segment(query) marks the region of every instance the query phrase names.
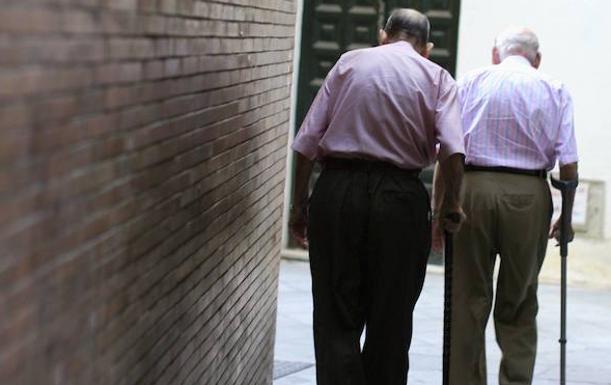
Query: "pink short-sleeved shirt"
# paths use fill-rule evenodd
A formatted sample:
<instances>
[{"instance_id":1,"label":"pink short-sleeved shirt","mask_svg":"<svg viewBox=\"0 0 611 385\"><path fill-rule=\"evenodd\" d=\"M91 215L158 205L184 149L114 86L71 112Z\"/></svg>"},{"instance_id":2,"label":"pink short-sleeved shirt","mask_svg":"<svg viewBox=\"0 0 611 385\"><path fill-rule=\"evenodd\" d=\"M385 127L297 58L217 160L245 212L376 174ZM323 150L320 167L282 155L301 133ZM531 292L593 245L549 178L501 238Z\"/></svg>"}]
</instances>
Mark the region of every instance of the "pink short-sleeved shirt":
<instances>
[{"instance_id":1,"label":"pink short-sleeved shirt","mask_svg":"<svg viewBox=\"0 0 611 385\"><path fill-rule=\"evenodd\" d=\"M293 144L293 149L311 159L323 159L327 157L355 158L385 161L406 169L427 168L438 156L441 161L453 153L464 153L464 147L457 87L454 81L447 71L417 53L409 42L398 42L377 47L352 51L344 54L328 74L305 119Z\"/></svg>"}]
</instances>

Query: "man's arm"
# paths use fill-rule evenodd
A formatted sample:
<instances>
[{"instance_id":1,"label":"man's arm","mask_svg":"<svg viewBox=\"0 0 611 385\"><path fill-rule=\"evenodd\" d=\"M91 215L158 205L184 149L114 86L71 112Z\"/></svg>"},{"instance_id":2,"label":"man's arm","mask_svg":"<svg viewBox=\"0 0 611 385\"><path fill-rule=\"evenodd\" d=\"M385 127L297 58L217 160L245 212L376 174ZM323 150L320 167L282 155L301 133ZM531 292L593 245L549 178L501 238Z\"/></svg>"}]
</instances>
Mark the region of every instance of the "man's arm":
<instances>
[{"instance_id":1,"label":"man's arm","mask_svg":"<svg viewBox=\"0 0 611 385\"><path fill-rule=\"evenodd\" d=\"M444 230L451 232L457 232L465 218L461 205L460 198L464 169L464 154L456 153L451 155L437 165L435 171L433 183L434 184L433 193L433 205L435 215L439 220ZM447 218L447 214L459 214L460 221L455 223Z\"/></svg>"},{"instance_id":2,"label":"man's arm","mask_svg":"<svg viewBox=\"0 0 611 385\"><path fill-rule=\"evenodd\" d=\"M330 121L332 104L334 99L333 94L340 85L337 75L339 67L344 56L342 56L328 73L311 106L291 147L295 152L295 178L293 186L292 201L289 216L289 227L291 234L301 247L307 248L307 220L306 216L309 182L314 162L318 155L320 141L327 129Z\"/></svg>"},{"instance_id":3,"label":"man's arm","mask_svg":"<svg viewBox=\"0 0 611 385\"><path fill-rule=\"evenodd\" d=\"M314 163L315 162L295 151L295 162L296 166L295 173L294 188L292 196L292 202L289 215L289 228L292 235L300 246L307 249L308 245L307 238L307 203L309 182Z\"/></svg>"},{"instance_id":4,"label":"man's arm","mask_svg":"<svg viewBox=\"0 0 611 385\"><path fill-rule=\"evenodd\" d=\"M578 163L575 162L560 166L560 179L569 181L578 179ZM574 236L574 232L572 226L572 215L575 196L575 190L569 190L565 196L566 201L562 203L568 206L568 212L572 214L567 219L569 226L568 235L569 233L569 242L573 240ZM549 239L554 238L558 239L560 235L560 227L563 219L561 216L552 226L549 233Z\"/></svg>"},{"instance_id":5,"label":"man's arm","mask_svg":"<svg viewBox=\"0 0 611 385\"><path fill-rule=\"evenodd\" d=\"M564 86L561 90L562 101L561 112L562 116L559 134L555 146L556 154L560 167L560 180L578 180L578 163L577 146L574 126L573 109L573 104L571 96L567 89ZM569 225L568 233L570 242L573 238L574 234L572 227L572 213L575 194L574 190L565 195L566 202L563 204L568 205L568 212L571 213L571 217L567 218ZM549 233L549 237L558 239L560 232L559 230L562 218L559 218L552 226Z\"/></svg>"},{"instance_id":6,"label":"man's arm","mask_svg":"<svg viewBox=\"0 0 611 385\"><path fill-rule=\"evenodd\" d=\"M433 213L434 217L437 217L442 205L445 192L445 185L443 179L442 174L439 163L436 163L434 171L433 180L432 197Z\"/></svg>"},{"instance_id":7,"label":"man's arm","mask_svg":"<svg viewBox=\"0 0 611 385\"><path fill-rule=\"evenodd\" d=\"M441 219L438 223L442 229L452 232L457 231L464 218L460 202L460 196L463 174L463 168L465 148L459 99L459 90L455 82L446 71L441 71L440 90L435 113L436 138L439 145L439 149L437 157L439 161L434 177L434 207L436 216ZM454 224L447 220L446 216L452 213L461 214L459 223Z\"/></svg>"}]
</instances>

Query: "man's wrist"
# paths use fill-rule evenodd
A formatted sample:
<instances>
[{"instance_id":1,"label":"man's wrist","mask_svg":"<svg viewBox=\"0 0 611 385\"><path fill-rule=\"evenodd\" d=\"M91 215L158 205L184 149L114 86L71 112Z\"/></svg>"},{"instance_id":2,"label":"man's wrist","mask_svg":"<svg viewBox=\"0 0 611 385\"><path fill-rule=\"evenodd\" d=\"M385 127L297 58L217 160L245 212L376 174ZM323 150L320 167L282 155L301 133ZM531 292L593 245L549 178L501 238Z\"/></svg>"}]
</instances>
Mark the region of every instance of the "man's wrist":
<instances>
[{"instance_id":1,"label":"man's wrist","mask_svg":"<svg viewBox=\"0 0 611 385\"><path fill-rule=\"evenodd\" d=\"M305 217L307 209L307 198L303 198L291 203L289 208L290 216L293 217L297 216L301 216Z\"/></svg>"},{"instance_id":2,"label":"man's wrist","mask_svg":"<svg viewBox=\"0 0 611 385\"><path fill-rule=\"evenodd\" d=\"M439 211L433 210L431 213L431 220L434 221L438 220L439 218Z\"/></svg>"},{"instance_id":3,"label":"man's wrist","mask_svg":"<svg viewBox=\"0 0 611 385\"><path fill-rule=\"evenodd\" d=\"M289 209L291 213L299 213L303 211L304 207L303 205L295 204L291 204Z\"/></svg>"},{"instance_id":4,"label":"man's wrist","mask_svg":"<svg viewBox=\"0 0 611 385\"><path fill-rule=\"evenodd\" d=\"M293 199L291 203L291 207L302 207L307 206L308 202L308 196L306 195L297 195L299 196L294 196Z\"/></svg>"},{"instance_id":5,"label":"man's wrist","mask_svg":"<svg viewBox=\"0 0 611 385\"><path fill-rule=\"evenodd\" d=\"M455 200L451 200L453 201L447 201L442 204L440 211L439 209L440 214L446 215L444 214L451 212L456 212L461 210L461 206L459 202Z\"/></svg>"}]
</instances>

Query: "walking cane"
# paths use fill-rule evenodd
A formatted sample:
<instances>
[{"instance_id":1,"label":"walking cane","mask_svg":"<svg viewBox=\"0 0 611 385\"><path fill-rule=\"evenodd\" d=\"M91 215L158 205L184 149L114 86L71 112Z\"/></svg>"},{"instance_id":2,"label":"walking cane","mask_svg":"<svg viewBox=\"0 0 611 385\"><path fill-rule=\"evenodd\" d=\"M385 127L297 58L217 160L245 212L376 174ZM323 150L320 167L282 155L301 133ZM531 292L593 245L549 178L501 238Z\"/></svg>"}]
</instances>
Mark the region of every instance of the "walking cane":
<instances>
[{"instance_id":1,"label":"walking cane","mask_svg":"<svg viewBox=\"0 0 611 385\"><path fill-rule=\"evenodd\" d=\"M578 185L578 180L565 181L556 179L552 175L551 180L552 186L560 191L562 198L561 220L559 240L561 260L561 314L560 337L559 341L561 349L560 364L560 385L566 385L566 346L567 342L566 331L567 290L567 260L568 252L569 232L568 234L571 213L567 198L568 194L572 194Z\"/></svg>"},{"instance_id":2,"label":"walking cane","mask_svg":"<svg viewBox=\"0 0 611 385\"><path fill-rule=\"evenodd\" d=\"M449 385L449 375L451 336L451 324L452 302L452 285L453 263L453 234L445 231L444 274L444 316L443 339L443 385ZM460 215L457 213L451 213L446 216L446 218L453 222L458 223L460 220Z\"/></svg>"}]
</instances>

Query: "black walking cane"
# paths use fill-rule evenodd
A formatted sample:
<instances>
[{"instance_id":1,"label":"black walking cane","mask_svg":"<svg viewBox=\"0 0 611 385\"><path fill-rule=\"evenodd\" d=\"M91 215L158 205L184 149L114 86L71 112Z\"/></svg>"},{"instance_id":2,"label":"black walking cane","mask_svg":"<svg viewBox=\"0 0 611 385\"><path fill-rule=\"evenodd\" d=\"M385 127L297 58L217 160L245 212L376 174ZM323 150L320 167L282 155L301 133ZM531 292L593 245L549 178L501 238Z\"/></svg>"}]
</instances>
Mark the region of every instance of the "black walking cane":
<instances>
[{"instance_id":1,"label":"black walking cane","mask_svg":"<svg viewBox=\"0 0 611 385\"><path fill-rule=\"evenodd\" d=\"M567 263L569 234L568 232L569 228L571 209L567 199L568 194L573 194L578 185L578 180L572 180L568 181L555 179L552 175L551 180L552 186L561 191L562 201L561 218L559 242L561 259L561 314L560 337L559 342L561 347L560 368L560 385L566 385L566 346L567 342L566 331L567 290Z\"/></svg>"},{"instance_id":2,"label":"black walking cane","mask_svg":"<svg viewBox=\"0 0 611 385\"><path fill-rule=\"evenodd\" d=\"M452 302L452 286L453 264L453 234L444 230L445 240L444 265L444 277L445 281L444 288L444 316L443 339L443 385L449 385L450 350L451 342L451 324ZM445 217L449 220L456 223L460 222L460 214L456 213L450 213Z\"/></svg>"}]
</instances>

